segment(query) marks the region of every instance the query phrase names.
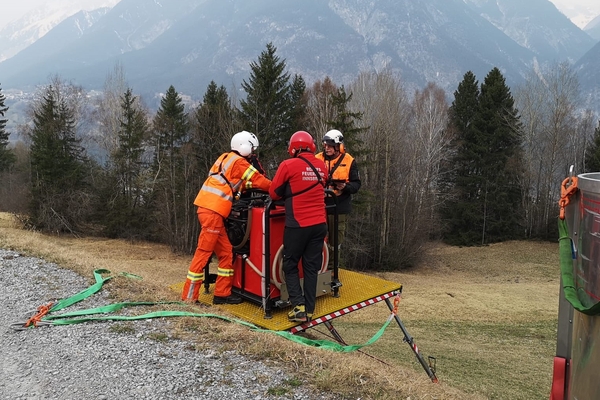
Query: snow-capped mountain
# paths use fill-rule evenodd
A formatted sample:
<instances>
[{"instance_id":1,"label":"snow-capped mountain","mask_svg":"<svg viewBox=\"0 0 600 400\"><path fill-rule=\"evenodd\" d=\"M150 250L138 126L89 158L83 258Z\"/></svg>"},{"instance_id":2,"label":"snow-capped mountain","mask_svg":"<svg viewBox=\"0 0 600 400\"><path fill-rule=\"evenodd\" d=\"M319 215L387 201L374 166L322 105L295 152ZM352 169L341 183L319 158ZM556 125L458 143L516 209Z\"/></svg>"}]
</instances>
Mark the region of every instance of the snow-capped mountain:
<instances>
[{"instance_id":1,"label":"snow-capped mountain","mask_svg":"<svg viewBox=\"0 0 600 400\"><path fill-rule=\"evenodd\" d=\"M67 18L81 11L89 11L104 8L110 9L121 0L72 0L59 2L47 1L38 7L32 8L32 10L20 18L6 24L0 30L0 62L10 58L42 37Z\"/></svg>"},{"instance_id":2,"label":"snow-capped mountain","mask_svg":"<svg viewBox=\"0 0 600 400\"><path fill-rule=\"evenodd\" d=\"M110 9L73 15L64 20L47 34L14 56L0 63L0 81L4 89L30 87L47 82L49 76L55 74L91 89L101 89L107 73L113 70L115 63L123 65L128 83L136 92L149 97L174 85L179 92L200 99L211 80L230 88L238 87L248 77L250 65L270 41L276 46L278 56L285 60L290 73L300 73L309 84L328 75L338 84L348 83L365 70L378 71L388 69L398 74L408 88L422 88L429 82L435 82L451 93L467 71L473 71L480 80L494 67L500 67L509 85L517 84L532 65L565 60L575 61L595 45L595 41L571 22L547 0L372 0L251 0L180 0L174 1L122 0Z\"/></svg>"}]
</instances>

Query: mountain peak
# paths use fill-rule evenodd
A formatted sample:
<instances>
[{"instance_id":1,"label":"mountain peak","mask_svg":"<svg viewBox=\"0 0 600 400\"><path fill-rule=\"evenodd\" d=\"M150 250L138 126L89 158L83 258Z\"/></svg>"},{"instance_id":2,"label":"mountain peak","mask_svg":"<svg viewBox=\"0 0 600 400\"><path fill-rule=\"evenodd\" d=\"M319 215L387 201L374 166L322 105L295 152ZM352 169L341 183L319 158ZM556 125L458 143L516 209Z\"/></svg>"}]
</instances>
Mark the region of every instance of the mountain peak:
<instances>
[{"instance_id":1,"label":"mountain peak","mask_svg":"<svg viewBox=\"0 0 600 400\"><path fill-rule=\"evenodd\" d=\"M256 0L250 4L233 0L179 0L175 2L149 2L145 0L111 0L114 5L109 11L91 13L87 16L72 14L39 38L42 20L38 20L38 39L16 54L0 63L0 77L5 88L21 88L42 83L49 75L58 74L89 89L101 89L106 75L118 63L123 66L129 84L139 93L150 97L171 85L197 99L201 97L210 81L229 86L239 85L248 75L250 62L256 59L267 43L272 42L291 73L301 74L309 84L328 76L339 84L349 83L363 71L380 71L387 68L401 77L407 88L421 88L429 82L436 83L451 93L467 70L484 77L494 66L500 68L510 85L518 83L534 65L567 60L573 62L582 57L595 43L591 37L573 24L547 0L435 0L424 1L402 0L381 0L366 2L355 0L308 0L301 2L289 0ZM2 47L4 31L0 31L0 53L8 54Z\"/></svg>"}]
</instances>

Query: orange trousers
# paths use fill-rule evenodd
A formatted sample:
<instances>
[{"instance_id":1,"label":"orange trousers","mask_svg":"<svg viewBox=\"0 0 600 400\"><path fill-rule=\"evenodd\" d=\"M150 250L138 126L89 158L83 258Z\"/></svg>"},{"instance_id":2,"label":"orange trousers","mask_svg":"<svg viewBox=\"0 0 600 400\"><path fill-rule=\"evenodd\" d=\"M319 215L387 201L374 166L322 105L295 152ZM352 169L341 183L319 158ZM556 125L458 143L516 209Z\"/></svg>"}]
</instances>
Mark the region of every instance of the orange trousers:
<instances>
[{"instance_id":1,"label":"orange trousers","mask_svg":"<svg viewBox=\"0 0 600 400\"><path fill-rule=\"evenodd\" d=\"M191 263L183 289L182 294L182 300L194 301L198 299L200 289L204 279L204 267L209 260L214 251L218 259L218 268L214 294L215 296L224 297L231 295L231 290L233 282L233 275L234 271L232 267L233 253L232 246L228 238L224 223L223 217L214 211L200 207L198 207L197 212L198 218L201 228L198 240L198 245Z\"/></svg>"}]
</instances>

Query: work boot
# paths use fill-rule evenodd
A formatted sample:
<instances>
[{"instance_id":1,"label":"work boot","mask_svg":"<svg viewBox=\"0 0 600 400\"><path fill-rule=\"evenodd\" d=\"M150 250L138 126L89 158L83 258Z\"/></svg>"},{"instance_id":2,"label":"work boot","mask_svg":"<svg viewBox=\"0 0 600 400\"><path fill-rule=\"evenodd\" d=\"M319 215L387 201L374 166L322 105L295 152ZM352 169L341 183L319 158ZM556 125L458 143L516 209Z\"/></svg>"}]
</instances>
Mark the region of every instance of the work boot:
<instances>
[{"instance_id":1,"label":"work boot","mask_svg":"<svg viewBox=\"0 0 600 400\"><path fill-rule=\"evenodd\" d=\"M238 304L243 302L242 298L234 294L232 294L226 297L216 296L213 297L213 304Z\"/></svg>"},{"instance_id":2,"label":"work boot","mask_svg":"<svg viewBox=\"0 0 600 400\"><path fill-rule=\"evenodd\" d=\"M302 303L302 305L296 305L288 314L288 319L289 321L298 322L307 322L308 319L305 311L305 307Z\"/></svg>"}]
</instances>

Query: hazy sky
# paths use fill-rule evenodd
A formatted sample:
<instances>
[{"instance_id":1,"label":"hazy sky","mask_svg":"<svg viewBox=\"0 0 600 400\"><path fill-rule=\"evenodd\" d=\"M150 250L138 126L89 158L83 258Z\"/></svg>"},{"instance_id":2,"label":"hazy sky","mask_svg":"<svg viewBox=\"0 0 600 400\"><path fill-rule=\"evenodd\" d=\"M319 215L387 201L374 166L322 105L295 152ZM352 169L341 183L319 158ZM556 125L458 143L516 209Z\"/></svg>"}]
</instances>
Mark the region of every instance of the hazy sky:
<instances>
[{"instance_id":1,"label":"hazy sky","mask_svg":"<svg viewBox=\"0 0 600 400\"><path fill-rule=\"evenodd\" d=\"M27 12L42 5L49 6L58 6L62 4L80 4L82 9L92 9L108 3L116 4L119 0L0 0L0 8L1 12L0 21L0 29L8 23L17 19ZM600 0L550 0L561 12L571 19L574 23L582 28L592 19L596 16L600 14Z\"/></svg>"},{"instance_id":2,"label":"hazy sky","mask_svg":"<svg viewBox=\"0 0 600 400\"><path fill-rule=\"evenodd\" d=\"M550 0L561 12L571 19L572 22L582 28L596 16L600 15L600 0Z\"/></svg>"}]
</instances>

